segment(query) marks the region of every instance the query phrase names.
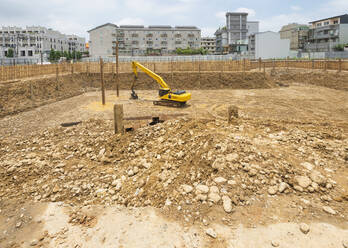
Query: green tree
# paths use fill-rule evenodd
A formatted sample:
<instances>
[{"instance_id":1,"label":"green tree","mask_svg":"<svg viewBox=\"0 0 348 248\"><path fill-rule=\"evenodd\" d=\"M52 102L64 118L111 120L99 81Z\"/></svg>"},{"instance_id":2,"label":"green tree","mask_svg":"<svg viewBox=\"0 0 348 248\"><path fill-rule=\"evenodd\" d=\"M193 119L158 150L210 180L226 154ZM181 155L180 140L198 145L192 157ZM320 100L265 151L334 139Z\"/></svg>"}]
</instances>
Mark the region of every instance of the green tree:
<instances>
[{"instance_id":1,"label":"green tree","mask_svg":"<svg viewBox=\"0 0 348 248\"><path fill-rule=\"evenodd\" d=\"M10 49L7 50L7 57L12 58L14 57L14 50L10 48Z\"/></svg>"}]
</instances>

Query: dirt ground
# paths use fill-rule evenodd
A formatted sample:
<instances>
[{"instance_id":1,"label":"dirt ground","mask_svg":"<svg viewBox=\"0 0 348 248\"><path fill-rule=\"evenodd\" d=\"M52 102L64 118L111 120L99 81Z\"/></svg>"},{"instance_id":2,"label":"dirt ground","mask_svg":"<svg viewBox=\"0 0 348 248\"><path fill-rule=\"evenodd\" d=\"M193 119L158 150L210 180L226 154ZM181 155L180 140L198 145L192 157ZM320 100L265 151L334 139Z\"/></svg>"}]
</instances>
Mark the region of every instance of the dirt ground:
<instances>
[{"instance_id":1,"label":"dirt ground","mask_svg":"<svg viewBox=\"0 0 348 248\"><path fill-rule=\"evenodd\" d=\"M118 98L113 90L107 91L105 107L101 105L100 91L92 91L0 119L0 198L0 247L348 247L348 94L344 77L339 79L332 88L319 86L299 76L285 76L279 70L267 87L248 89L189 89L193 96L186 108L176 109L152 105L158 94L155 90L137 90L140 100L129 100L129 90L121 90ZM122 136L113 134L113 106L115 102L124 104L125 126L136 129ZM239 116L231 125L226 122L227 109L230 104L239 108ZM166 122L153 126L147 126L153 116L158 116ZM66 128L60 127L60 123L83 121L79 125Z\"/></svg>"}]
</instances>

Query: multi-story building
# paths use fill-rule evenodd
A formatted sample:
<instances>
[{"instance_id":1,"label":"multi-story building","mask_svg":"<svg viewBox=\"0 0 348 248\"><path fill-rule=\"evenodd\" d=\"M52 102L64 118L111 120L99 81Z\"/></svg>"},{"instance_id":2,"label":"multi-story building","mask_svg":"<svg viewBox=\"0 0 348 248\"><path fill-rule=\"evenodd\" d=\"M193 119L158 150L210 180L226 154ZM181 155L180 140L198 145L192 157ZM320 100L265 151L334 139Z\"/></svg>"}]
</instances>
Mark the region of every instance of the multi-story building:
<instances>
[{"instance_id":1,"label":"multi-story building","mask_svg":"<svg viewBox=\"0 0 348 248\"><path fill-rule=\"evenodd\" d=\"M216 36L216 47L217 51L216 52L221 54L226 53L226 49L223 44L224 40L223 39L227 34L227 53L243 53L248 51L248 37L251 35L259 32L259 21L247 21L248 13L232 12L226 12L226 27L217 30L215 34Z\"/></svg>"},{"instance_id":2,"label":"multi-story building","mask_svg":"<svg viewBox=\"0 0 348 248\"><path fill-rule=\"evenodd\" d=\"M248 13L231 12L227 12L226 15L226 25L228 36L228 41L229 45L235 44L239 41L242 40L246 40L248 31L247 28L247 19Z\"/></svg>"},{"instance_id":3,"label":"multi-story building","mask_svg":"<svg viewBox=\"0 0 348 248\"><path fill-rule=\"evenodd\" d=\"M290 40L290 49L293 50L298 51L302 51L308 39L308 32L309 28L308 25L295 23L291 23L282 27L280 31L279 31L281 39L286 39Z\"/></svg>"},{"instance_id":4,"label":"multi-story building","mask_svg":"<svg viewBox=\"0 0 348 248\"><path fill-rule=\"evenodd\" d=\"M0 30L0 57L7 56L9 48L14 51L14 57L19 58L39 58L43 54L48 55L51 49L59 51L73 51L74 48L77 51L83 52L85 49L85 39L74 35L68 36L52 29L39 26L27 26L26 28L14 27L2 27ZM74 45L70 44L69 37L73 40Z\"/></svg>"},{"instance_id":5,"label":"multi-story building","mask_svg":"<svg viewBox=\"0 0 348 248\"><path fill-rule=\"evenodd\" d=\"M224 28L219 28L214 34L216 38L216 53L219 54L227 54L229 51L228 39L228 35L226 27L222 27Z\"/></svg>"},{"instance_id":6,"label":"multi-story building","mask_svg":"<svg viewBox=\"0 0 348 248\"><path fill-rule=\"evenodd\" d=\"M198 49L201 45L201 30L193 26L174 26L176 27L158 25L145 27L141 25L124 25L118 26L114 24L108 23L103 25L102 25L88 31L90 35L90 40L89 44L90 56L94 57L105 56L111 56L115 54L116 40L119 44L119 51L120 55L137 55L160 54L166 54L173 53L176 49L181 48L183 49L188 48Z\"/></svg>"},{"instance_id":7,"label":"multi-story building","mask_svg":"<svg viewBox=\"0 0 348 248\"><path fill-rule=\"evenodd\" d=\"M216 38L214 37L202 37L201 40L201 48L202 48L207 51L209 52L207 53L215 53L216 47Z\"/></svg>"},{"instance_id":8,"label":"multi-story building","mask_svg":"<svg viewBox=\"0 0 348 248\"><path fill-rule=\"evenodd\" d=\"M249 36L249 55L256 59L260 58L264 59L277 58L285 58L289 56L290 50L290 39L281 39L279 33L275 32L268 31L266 32L260 32Z\"/></svg>"},{"instance_id":9,"label":"multi-story building","mask_svg":"<svg viewBox=\"0 0 348 248\"><path fill-rule=\"evenodd\" d=\"M247 21L247 37L249 37L251 35L259 32L259 21Z\"/></svg>"},{"instance_id":10,"label":"multi-story building","mask_svg":"<svg viewBox=\"0 0 348 248\"><path fill-rule=\"evenodd\" d=\"M346 15L342 15L323 19L311 22L309 23L311 24L308 35L308 42L305 47L306 51L311 52L329 52L333 50L336 45L348 43L348 14L344 14Z\"/></svg>"}]
</instances>

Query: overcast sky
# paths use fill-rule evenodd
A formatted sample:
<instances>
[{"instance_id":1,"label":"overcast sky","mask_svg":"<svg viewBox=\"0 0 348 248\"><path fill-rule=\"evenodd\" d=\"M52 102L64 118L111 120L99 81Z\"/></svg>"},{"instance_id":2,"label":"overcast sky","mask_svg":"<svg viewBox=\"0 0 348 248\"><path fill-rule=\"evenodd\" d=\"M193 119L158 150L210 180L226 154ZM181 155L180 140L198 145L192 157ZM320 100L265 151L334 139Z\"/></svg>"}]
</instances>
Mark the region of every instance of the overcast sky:
<instances>
[{"instance_id":1,"label":"overcast sky","mask_svg":"<svg viewBox=\"0 0 348 248\"><path fill-rule=\"evenodd\" d=\"M77 34L88 38L87 30L108 22L117 24L168 25L193 25L201 28L203 37L208 35L212 36L218 27L225 25L225 11L244 11L249 13L248 20L260 21L260 31L279 31L282 25L294 22L303 23L322 18L348 13L348 0L243 0L146 0L71 0L0 0L0 25L4 26L11 25L21 26L40 25L58 30L67 34Z\"/></svg>"}]
</instances>

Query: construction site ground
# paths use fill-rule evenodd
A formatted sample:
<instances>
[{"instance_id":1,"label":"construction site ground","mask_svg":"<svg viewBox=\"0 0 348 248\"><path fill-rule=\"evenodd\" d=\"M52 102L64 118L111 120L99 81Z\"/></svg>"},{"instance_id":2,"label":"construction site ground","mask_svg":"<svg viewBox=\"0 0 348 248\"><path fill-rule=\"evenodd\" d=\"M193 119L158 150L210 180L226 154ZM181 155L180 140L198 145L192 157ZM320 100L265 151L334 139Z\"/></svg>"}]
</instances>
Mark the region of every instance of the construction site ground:
<instances>
[{"instance_id":1,"label":"construction site ground","mask_svg":"<svg viewBox=\"0 0 348 248\"><path fill-rule=\"evenodd\" d=\"M247 89L234 89L222 86L217 89L190 89L192 99L185 108L171 108L153 105L152 101L157 99L157 91L152 89L137 90L140 100L130 100L130 90L122 89L118 98L114 89L106 91L106 105L101 105L101 90L92 87L82 94L0 118L0 247L265 247L348 247L348 74L343 74L335 82L334 87L328 87L327 75L316 75L312 83L306 71L290 72L282 70L258 87L256 77ZM113 133L113 103L123 104L125 127L135 129L123 135ZM226 122L228 105L237 106L239 115L230 125ZM152 126L147 125L155 115L165 122ZM61 127L60 123L81 122L70 127Z\"/></svg>"}]
</instances>

